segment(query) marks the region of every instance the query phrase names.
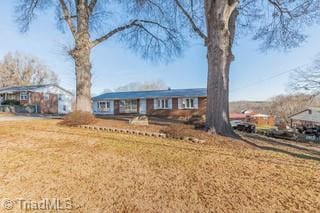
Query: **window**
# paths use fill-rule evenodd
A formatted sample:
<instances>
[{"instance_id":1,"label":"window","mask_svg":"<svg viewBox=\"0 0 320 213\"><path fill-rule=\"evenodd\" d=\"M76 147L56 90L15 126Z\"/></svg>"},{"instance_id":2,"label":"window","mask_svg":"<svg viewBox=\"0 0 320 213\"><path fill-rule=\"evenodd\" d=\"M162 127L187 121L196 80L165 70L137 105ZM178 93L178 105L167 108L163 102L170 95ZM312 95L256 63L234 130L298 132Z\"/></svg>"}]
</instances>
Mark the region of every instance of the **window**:
<instances>
[{"instance_id":1,"label":"window","mask_svg":"<svg viewBox=\"0 0 320 213\"><path fill-rule=\"evenodd\" d=\"M110 111L111 107L111 103L108 101L101 101L97 103L98 105L98 111L103 112L105 112Z\"/></svg>"},{"instance_id":2,"label":"window","mask_svg":"<svg viewBox=\"0 0 320 213\"><path fill-rule=\"evenodd\" d=\"M63 105L63 111L67 111L67 106L65 105Z\"/></svg>"},{"instance_id":3,"label":"window","mask_svg":"<svg viewBox=\"0 0 320 213\"><path fill-rule=\"evenodd\" d=\"M197 100L197 98L183 98L181 102L181 107L184 109L193 109L197 108L196 104Z\"/></svg>"},{"instance_id":4,"label":"window","mask_svg":"<svg viewBox=\"0 0 320 213\"><path fill-rule=\"evenodd\" d=\"M44 95L44 100L47 101L49 100L49 94L47 93L45 94Z\"/></svg>"},{"instance_id":5,"label":"window","mask_svg":"<svg viewBox=\"0 0 320 213\"><path fill-rule=\"evenodd\" d=\"M156 108L159 109L167 109L171 108L169 106L169 99L156 99Z\"/></svg>"},{"instance_id":6,"label":"window","mask_svg":"<svg viewBox=\"0 0 320 213\"><path fill-rule=\"evenodd\" d=\"M120 113L137 113L138 111L137 112L138 107L137 104L137 100L121 100L120 103L120 110L119 108Z\"/></svg>"},{"instance_id":7,"label":"window","mask_svg":"<svg viewBox=\"0 0 320 213\"><path fill-rule=\"evenodd\" d=\"M64 95L63 94L59 94L58 99L59 101L63 101L64 97Z\"/></svg>"},{"instance_id":8,"label":"window","mask_svg":"<svg viewBox=\"0 0 320 213\"><path fill-rule=\"evenodd\" d=\"M20 100L28 100L28 93L26 92L21 92L20 95Z\"/></svg>"}]
</instances>

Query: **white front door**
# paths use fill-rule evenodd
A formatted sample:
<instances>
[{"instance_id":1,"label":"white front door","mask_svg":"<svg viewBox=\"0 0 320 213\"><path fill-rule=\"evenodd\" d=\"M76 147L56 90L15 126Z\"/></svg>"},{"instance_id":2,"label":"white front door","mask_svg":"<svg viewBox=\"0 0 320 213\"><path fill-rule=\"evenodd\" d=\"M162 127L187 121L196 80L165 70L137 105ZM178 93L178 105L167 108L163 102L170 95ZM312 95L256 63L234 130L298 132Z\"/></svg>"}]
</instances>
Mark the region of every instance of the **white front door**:
<instances>
[{"instance_id":1,"label":"white front door","mask_svg":"<svg viewBox=\"0 0 320 213\"><path fill-rule=\"evenodd\" d=\"M146 99L140 99L139 114L146 114Z\"/></svg>"}]
</instances>

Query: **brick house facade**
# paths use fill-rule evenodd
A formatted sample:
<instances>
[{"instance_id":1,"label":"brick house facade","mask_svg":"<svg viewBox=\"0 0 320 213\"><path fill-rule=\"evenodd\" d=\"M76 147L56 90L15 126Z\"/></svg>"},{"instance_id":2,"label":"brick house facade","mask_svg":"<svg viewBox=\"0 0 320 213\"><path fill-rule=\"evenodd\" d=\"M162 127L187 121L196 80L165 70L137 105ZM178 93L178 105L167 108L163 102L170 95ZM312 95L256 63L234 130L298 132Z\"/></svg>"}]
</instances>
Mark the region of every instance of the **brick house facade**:
<instances>
[{"instance_id":1,"label":"brick house facade","mask_svg":"<svg viewBox=\"0 0 320 213\"><path fill-rule=\"evenodd\" d=\"M187 118L193 115L204 115L206 110L206 89L178 89L174 90L168 89L169 90L146 91L124 92L106 93L93 98L93 113L101 115L148 115L160 117L164 117L179 118L183 117Z\"/></svg>"}]
</instances>

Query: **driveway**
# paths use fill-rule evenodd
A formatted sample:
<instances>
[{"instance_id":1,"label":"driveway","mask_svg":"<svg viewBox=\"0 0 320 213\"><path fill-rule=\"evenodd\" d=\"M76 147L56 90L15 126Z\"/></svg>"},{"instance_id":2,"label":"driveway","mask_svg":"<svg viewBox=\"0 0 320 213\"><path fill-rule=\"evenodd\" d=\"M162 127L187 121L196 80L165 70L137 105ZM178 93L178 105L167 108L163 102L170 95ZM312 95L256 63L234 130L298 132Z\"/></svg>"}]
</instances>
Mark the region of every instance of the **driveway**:
<instances>
[{"instance_id":1,"label":"driveway","mask_svg":"<svg viewBox=\"0 0 320 213\"><path fill-rule=\"evenodd\" d=\"M3 121L22 121L27 120L44 119L40 117L26 116L17 116L11 115L13 116L0 116L0 122Z\"/></svg>"}]
</instances>

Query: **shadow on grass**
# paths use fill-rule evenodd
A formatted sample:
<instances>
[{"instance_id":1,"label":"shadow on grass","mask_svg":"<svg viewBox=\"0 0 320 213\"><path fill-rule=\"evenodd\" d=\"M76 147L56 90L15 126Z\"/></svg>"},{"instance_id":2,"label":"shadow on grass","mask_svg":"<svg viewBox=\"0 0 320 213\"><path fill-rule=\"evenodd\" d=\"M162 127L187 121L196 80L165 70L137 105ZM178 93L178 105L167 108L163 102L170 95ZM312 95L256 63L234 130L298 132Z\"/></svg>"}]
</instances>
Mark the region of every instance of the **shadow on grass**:
<instances>
[{"instance_id":1,"label":"shadow on grass","mask_svg":"<svg viewBox=\"0 0 320 213\"><path fill-rule=\"evenodd\" d=\"M246 135L246 137L249 137L255 139L262 140L269 143L276 145L286 146L292 148L298 149L300 150L309 152L310 154L319 155L320 157L320 151L319 151L305 147L297 145L284 142L278 141L272 138L266 138L255 135Z\"/></svg>"},{"instance_id":2,"label":"shadow on grass","mask_svg":"<svg viewBox=\"0 0 320 213\"><path fill-rule=\"evenodd\" d=\"M297 158L311 160L319 161L320 163L320 157L311 156L306 154L292 152L274 147L259 145L242 137L238 135L237 140L238 138L242 141L252 146L253 147L263 150L272 151L289 155ZM219 152L212 150L208 150L200 148L202 146L196 147L198 148L192 147L177 146L177 144L167 144L155 143L145 142L139 141L140 144L156 146L161 147L172 148L191 151L196 152L212 153L216 153L223 154ZM79 132L76 133L74 132L65 131L59 130L59 133L70 135L85 136L89 136L95 138L97 138L110 139L111 141L118 140L113 137L99 135L95 135L95 132L91 132L89 135L85 133L83 134ZM37 131L57 133L57 131L36 129L38 130ZM132 141L125 139L123 139L122 137L121 142L127 143ZM222 155L232 155L230 154L222 153L224 154Z\"/></svg>"},{"instance_id":3,"label":"shadow on grass","mask_svg":"<svg viewBox=\"0 0 320 213\"><path fill-rule=\"evenodd\" d=\"M311 156L306 154L300 153L291 152L286 150L280 149L275 147L271 147L267 146L259 145L246 139L242 137L242 141L243 141L248 144L252 146L263 150L272 151L285 154L298 158L309 160L313 160L318 161L320 162L320 157Z\"/></svg>"}]
</instances>

